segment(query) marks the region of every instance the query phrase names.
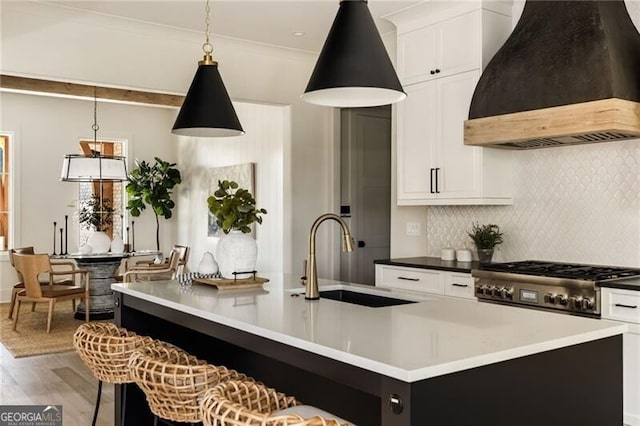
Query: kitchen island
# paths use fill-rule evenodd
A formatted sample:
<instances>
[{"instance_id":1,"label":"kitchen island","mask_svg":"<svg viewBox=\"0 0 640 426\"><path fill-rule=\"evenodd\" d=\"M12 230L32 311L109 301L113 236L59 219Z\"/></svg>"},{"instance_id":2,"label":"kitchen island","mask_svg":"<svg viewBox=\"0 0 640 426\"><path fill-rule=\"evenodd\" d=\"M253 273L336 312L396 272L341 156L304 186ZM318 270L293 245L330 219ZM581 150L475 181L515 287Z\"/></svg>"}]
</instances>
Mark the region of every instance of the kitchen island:
<instances>
[{"instance_id":1,"label":"kitchen island","mask_svg":"<svg viewBox=\"0 0 640 426\"><path fill-rule=\"evenodd\" d=\"M234 368L306 403L315 405L360 425L500 426L557 425L617 426L622 424L622 335L627 329L623 324L432 295L418 296L331 281L321 280L321 289L345 288L410 300L418 303L374 308L326 299L306 302L298 279L292 276L266 275L271 281L258 290L218 291L212 287L197 284L185 289L174 281L138 282L112 285L116 298L116 322L131 330L170 342L209 362ZM127 394L127 424L146 424L151 418L143 396L133 387ZM122 395L119 391L116 404L117 420Z\"/></svg>"}]
</instances>

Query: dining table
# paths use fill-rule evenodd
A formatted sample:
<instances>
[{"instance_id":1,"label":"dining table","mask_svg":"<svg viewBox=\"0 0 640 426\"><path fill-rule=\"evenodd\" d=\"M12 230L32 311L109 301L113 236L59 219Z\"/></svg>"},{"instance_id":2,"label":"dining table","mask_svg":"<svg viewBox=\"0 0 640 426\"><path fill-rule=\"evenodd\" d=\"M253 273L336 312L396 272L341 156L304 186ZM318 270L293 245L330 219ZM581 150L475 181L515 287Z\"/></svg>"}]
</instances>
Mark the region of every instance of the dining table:
<instances>
[{"instance_id":1,"label":"dining table","mask_svg":"<svg viewBox=\"0 0 640 426\"><path fill-rule=\"evenodd\" d=\"M139 251L114 253L110 252L104 253L72 253L60 255L52 255L51 259L69 259L74 260L78 267L89 271L89 283L90 287L89 294L89 316L90 320L98 320L113 319L115 306L113 292L111 289L111 284L117 281L115 275L123 259L139 256L154 256L161 259L162 252L157 250L141 250ZM74 316L75 319L85 319L86 306L83 300L77 306Z\"/></svg>"}]
</instances>

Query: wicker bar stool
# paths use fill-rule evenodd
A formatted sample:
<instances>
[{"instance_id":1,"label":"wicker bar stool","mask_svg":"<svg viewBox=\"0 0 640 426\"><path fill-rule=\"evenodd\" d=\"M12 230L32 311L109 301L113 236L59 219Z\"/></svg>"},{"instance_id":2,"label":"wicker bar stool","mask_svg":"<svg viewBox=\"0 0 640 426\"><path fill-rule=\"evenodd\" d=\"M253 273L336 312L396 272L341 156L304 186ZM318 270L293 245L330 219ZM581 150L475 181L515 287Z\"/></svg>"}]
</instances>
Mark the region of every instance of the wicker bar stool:
<instances>
[{"instance_id":1,"label":"wicker bar stool","mask_svg":"<svg viewBox=\"0 0 640 426\"><path fill-rule=\"evenodd\" d=\"M79 326L74 335L74 346L80 357L93 374L98 380L98 391L92 425L95 426L99 410L103 382L118 384L123 384L123 405L121 415L121 425L124 425L127 383L131 383L132 381L128 364L131 355L135 350L150 344L154 340L149 337L140 336L119 327L111 323L86 323Z\"/></svg>"},{"instance_id":2,"label":"wicker bar stool","mask_svg":"<svg viewBox=\"0 0 640 426\"><path fill-rule=\"evenodd\" d=\"M247 379L246 376L224 367L213 366L174 346L156 340L152 344L133 353L130 359L129 364L132 379L143 391L154 417L154 426L158 424L158 418L166 420L189 423L197 423L201 422L199 405L203 392L225 380L236 379Z\"/></svg>"},{"instance_id":3,"label":"wicker bar stool","mask_svg":"<svg viewBox=\"0 0 640 426\"><path fill-rule=\"evenodd\" d=\"M268 426L347 426L352 425L346 421L314 407L302 405L293 397L278 392L260 383L234 380L230 380L219 384L205 392L201 404L201 418L204 426L251 426L255 425Z\"/></svg>"}]
</instances>

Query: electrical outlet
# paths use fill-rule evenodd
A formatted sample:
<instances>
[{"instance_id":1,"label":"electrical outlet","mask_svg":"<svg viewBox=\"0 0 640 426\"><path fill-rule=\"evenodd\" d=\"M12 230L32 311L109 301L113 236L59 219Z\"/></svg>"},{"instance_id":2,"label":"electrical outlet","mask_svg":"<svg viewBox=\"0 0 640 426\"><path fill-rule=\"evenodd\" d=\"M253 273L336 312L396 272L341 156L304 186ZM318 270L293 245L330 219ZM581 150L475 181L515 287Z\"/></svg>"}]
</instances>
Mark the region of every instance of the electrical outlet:
<instances>
[{"instance_id":1,"label":"electrical outlet","mask_svg":"<svg viewBox=\"0 0 640 426\"><path fill-rule=\"evenodd\" d=\"M409 236L420 236L421 234L421 224L418 222L407 222L406 225L406 235Z\"/></svg>"}]
</instances>

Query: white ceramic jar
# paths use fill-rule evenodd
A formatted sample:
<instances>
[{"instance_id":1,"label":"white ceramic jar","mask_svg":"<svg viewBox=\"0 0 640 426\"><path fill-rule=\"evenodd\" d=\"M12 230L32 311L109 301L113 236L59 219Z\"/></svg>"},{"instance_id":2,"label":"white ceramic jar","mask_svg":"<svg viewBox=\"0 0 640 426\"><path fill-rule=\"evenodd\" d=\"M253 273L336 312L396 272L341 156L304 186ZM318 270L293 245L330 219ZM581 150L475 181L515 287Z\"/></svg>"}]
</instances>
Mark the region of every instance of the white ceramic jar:
<instances>
[{"instance_id":1,"label":"white ceramic jar","mask_svg":"<svg viewBox=\"0 0 640 426\"><path fill-rule=\"evenodd\" d=\"M113 253L123 253L124 251L124 243L122 239L119 235L117 235L112 239L111 243L110 250Z\"/></svg>"},{"instance_id":2,"label":"white ceramic jar","mask_svg":"<svg viewBox=\"0 0 640 426\"><path fill-rule=\"evenodd\" d=\"M106 253L109 251L111 244L111 240L105 232L99 231L91 233L87 241L87 245L92 246L92 253L101 254Z\"/></svg>"},{"instance_id":3,"label":"white ceramic jar","mask_svg":"<svg viewBox=\"0 0 640 426\"><path fill-rule=\"evenodd\" d=\"M454 249L449 247L448 247L441 249L441 260L446 261L452 261L456 259L456 254Z\"/></svg>"},{"instance_id":4,"label":"white ceramic jar","mask_svg":"<svg viewBox=\"0 0 640 426\"><path fill-rule=\"evenodd\" d=\"M225 278L234 278L234 272L247 272L255 270L257 259L257 245L255 239L249 234L242 233L241 231L232 230L229 234L225 234L221 237L216 249L216 258L218 263L220 274ZM249 278L253 274L243 274L235 276L237 278Z\"/></svg>"},{"instance_id":5,"label":"white ceramic jar","mask_svg":"<svg viewBox=\"0 0 640 426\"><path fill-rule=\"evenodd\" d=\"M472 260L472 252L470 249L462 248L464 249L460 249L456 250L456 256L458 261L461 262L471 262Z\"/></svg>"}]
</instances>

